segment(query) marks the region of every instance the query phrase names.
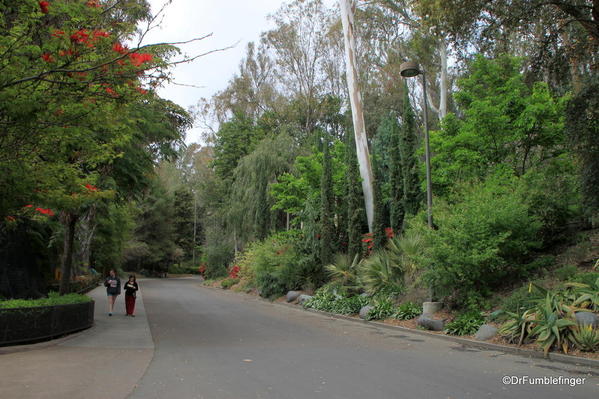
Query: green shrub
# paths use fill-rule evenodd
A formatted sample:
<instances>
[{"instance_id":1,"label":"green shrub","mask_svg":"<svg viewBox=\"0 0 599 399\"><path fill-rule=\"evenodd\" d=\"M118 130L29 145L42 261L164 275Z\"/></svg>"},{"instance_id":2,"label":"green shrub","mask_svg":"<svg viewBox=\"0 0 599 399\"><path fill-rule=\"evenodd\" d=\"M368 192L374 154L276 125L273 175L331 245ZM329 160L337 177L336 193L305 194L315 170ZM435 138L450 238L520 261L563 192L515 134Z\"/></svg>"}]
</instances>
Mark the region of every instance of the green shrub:
<instances>
[{"instance_id":1,"label":"green shrub","mask_svg":"<svg viewBox=\"0 0 599 399\"><path fill-rule=\"evenodd\" d=\"M239 283L240 280L235 278L227 278L221 281L221 288L225 289L229 289L230 288L234 285L238 283Z\"/></svg>"},{"instance_id":2,"label":"green shrub","mask_svg":"<svg viewBox=\"0 0 599 399\"><path fill-rule=\"evenodd\" d=\"M463 304L469 293L488 294L492 288L499 286L507 280L514 280L520 277L525 270L520 266L527 260L531 250L538 247L539 243L535 238L540 226L539 222L529 215L528 208L522 196L514 188L519 182L514 178L493 178L480 185L464 188L461 200L453 205L437 205L436 222L438 230L430 232L431 247L425 250L429 259L429 266L424 279L434 288L436 296L447 296L457 304Z\"/></svg>"},{"instance_id":3,"label":"green shrub","mask_svg":"<svg viewBox=\"0 0 599 399\"><path fill-rule=\"evenodd\" d=\"M350 289L357 291L358 289L358 273L360 261L360 257L357 253L352 260L347 254L336 254L334 263L326 266L325 269L332 280Z\"/></svg>"},{"instance_id":4,"label":"green shrub","mask_svg":"<svg viewBox=\"0 0 599 399\"><path fill-rule=\"evenodd\" d=\"M386 319L390 317L395 313L396 309L394 303L387 299L378 301L368 313L367 318L369 320L382 320Z\"/></svg>"},{"instance_id":5,"label":"green shrub","mask_svg":"<svg viewBox=\"0 0 599 399\"><path fill-rule=\"evenodd\" d=\"M409 320L414 318L418 316L422 313L422 307L412 302L405 302L400 304L395 313L393 317L400 320Z\"/></svg>"},{"instance_id":6,"label":"green shrub","mask_svg":"<svg viewBox=\"0 0 599 399\"><path fill-rule=\"evenodd\" d=\"M555 270L554 269L554 273L555 277L562 281L568 280L572 278L576 273L578 269L577 268L576 266L571 265L567 265L562 267Z\"/></svg>"},{"instance_id":7,"label":"green shrub","mask_svg":"<svg viewBox=\"0 0 599 399\"><path fill-rule=\"evenodd\" d=\"M501 309L506 312L516 313L520 312L524 309L529 309L533 304L537 300L541 298L539 291L533 286L526 285L519 288L512 292L512 293L509 297L505 298L501 304Z\"/></svg>"},{"instance_id":8,"label":"green shrub","mask_svg":"<svg viewBox=\"0 0 599 399\"><path fill-rule=\"evenodd\" d=\"M204 276L209 279L213 279L226 276L227 274L227 265L233 258L232 248L224 244L218 244L216 245L205 246L202 260L202 264L206 264L206 269Z\"/></svg>"},{"instance_id":9,"label":"green shrub","mask_svg":"<svg viewBox=\"0 0 599 399\"><path fill-rule=\"evenodd\" d=\"M464 335L471 335L475 334L481 325L484 324L484 318L480 311L468 311L457 316L453 321L448 323L445 327L445 332L448 334L461 336Z\"/></svg>"},{"instance_id":10,"label":"green shrub","mask_svg":"<svg viewBox=\"0 0 599 399\"><path fill-rule=\"evenodd\" d=\"M360 266L359 271L360 280L369 294L377 296L395 296L399 294L403 291L403 272L401 268L389 255L387 251L377 251L368 258L363 261Z\"/></svg>"},{"instance_id":11,"label":"green shrub","mask_svg":"<svg viewBox=\"0 0 599 399\"><path fill-rule=\"evenodd\" d=\"M289 290L301 288L302 284L305 280L300 263L301 259L296 248L296 243L302 239L302 234L298 231L290 231L275 234L262 241L252 243L241 256L236 259L236 263L240 268L240 276L246 285L255 286L263 297L271 298L285 294Z\"/></svg>"},{"instance_id":12,"label":"green shrub","mask_svg":"<svg viewBox=\"0 0 599 399\"><path fill-rule=\"evenodd\" d=\"M7 309L25 307L23 308L33 307L50 306L83 303L91 301L91 298L85 295L77 294L73 293L61 296L55 292L50 292L47 298L43 298L30 300L18 299L12 299L0 301L0 308Z\"/></svg>"},{"instance_id":13,"label":"green shrub","mask_svg":"<svg viewBox=\"0 0 599 399\"><path fill-rule=\"evenodd\" d=\"M343 297L335 292L335 290L331 289L330 286L324 286L315 292L314 296L305 303L304 307L328 312L332 312L333 307L336 300L343 298Z\"/></svg>"}]
</instances>

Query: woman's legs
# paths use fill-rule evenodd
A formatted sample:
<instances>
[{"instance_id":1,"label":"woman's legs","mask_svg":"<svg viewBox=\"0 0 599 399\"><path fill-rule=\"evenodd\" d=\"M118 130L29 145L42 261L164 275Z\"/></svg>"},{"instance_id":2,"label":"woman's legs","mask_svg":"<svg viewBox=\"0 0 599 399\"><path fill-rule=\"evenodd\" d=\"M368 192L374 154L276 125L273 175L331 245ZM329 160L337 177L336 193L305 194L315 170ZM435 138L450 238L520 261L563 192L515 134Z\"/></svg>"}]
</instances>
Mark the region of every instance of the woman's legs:
<instances>
[{"instance_id":1,"label":"woman's legs","mask_svg":"<svg viewBox=\"0 0 599 399\"><path fill-rule=\"evenodd\" d=\"M117 296L115 295L108 295L108 304L109 314L111 317L114 308L114 304Z\"/></svg>"}]
</instances>

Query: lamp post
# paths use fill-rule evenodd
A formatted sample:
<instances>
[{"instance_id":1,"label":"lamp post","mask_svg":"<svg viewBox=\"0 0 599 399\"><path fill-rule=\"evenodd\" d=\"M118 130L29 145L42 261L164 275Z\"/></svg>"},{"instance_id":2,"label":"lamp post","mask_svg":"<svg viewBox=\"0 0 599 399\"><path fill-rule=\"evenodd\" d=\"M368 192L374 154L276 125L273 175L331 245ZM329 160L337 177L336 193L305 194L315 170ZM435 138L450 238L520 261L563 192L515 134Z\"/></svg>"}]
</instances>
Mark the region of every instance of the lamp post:
<instances>
[{"instance_id":1,"label":"lamp post","mask_svg":"<svg viewBox=\"0 0 599 399\"><path fill-rule=\"evenodd\" d=\"M427 102L426 79L425 73L416 62L405 62L400 65L400 75L405 78L410 78L418 75L422 75L423 87L423 109L425 141L425 161L427 185L427 213L428 225L431 229L433 226L432 209L432 184L431 177L430 154L429 134L428 123L428 106Z\"/></svg>"}]
</instances>

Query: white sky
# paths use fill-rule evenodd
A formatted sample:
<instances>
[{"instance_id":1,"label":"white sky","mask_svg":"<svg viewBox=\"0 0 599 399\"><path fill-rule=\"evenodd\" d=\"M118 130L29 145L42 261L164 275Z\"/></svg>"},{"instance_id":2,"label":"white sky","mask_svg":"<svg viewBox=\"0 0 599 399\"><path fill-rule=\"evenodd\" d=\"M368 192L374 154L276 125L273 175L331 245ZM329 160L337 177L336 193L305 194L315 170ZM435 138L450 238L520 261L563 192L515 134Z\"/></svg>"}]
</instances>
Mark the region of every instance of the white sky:
<instances>
[{"instance_id":1,"label":"white sky","mask_svg":"<svg viewBox=\"0 0 599 399\"><path fill-rule=\"evenodd\" d=\"M181 47L189 56L236 44L235 48L205 56L190 64L181 64L173 70L174 82L203 87L201 88L184 87L170 84L158 91L161 96L171 100L187 109L196 104L201 97L209 98L218 91L224 88L229 80L238 70L238 66L244 54L247 43L258 40L261 32L268 30L271 26L266 16L275 12L285 2L281 0L175 0L167 8L161 28L153 31L147 36L146 43L182 41L212 33L212 37L199 42ZM201 131L197 127L187 132L186 143L199 142ZM154 14L160 9L166 0L150 0Z\"/></svg>"}]
</instances>

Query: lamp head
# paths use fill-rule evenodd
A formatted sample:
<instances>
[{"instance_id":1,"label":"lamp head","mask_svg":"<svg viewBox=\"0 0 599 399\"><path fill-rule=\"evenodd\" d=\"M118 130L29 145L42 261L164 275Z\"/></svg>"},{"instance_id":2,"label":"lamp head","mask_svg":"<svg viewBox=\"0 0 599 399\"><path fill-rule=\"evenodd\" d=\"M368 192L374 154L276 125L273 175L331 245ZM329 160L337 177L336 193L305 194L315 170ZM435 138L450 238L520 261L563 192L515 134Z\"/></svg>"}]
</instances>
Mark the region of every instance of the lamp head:
<instances>
[{"instance_id":1,"label":"lamp head","mask_svg":"<svg viewBox=\"0 0 599 399\"><path fill-rule=\"evenodd\" d=\"M405 78L408 78L416 76L422 73L420 70L419 66L417 63L408 61L410 62L405 62L400 65L400 75Z\"/></svg>"}]
</instances>

